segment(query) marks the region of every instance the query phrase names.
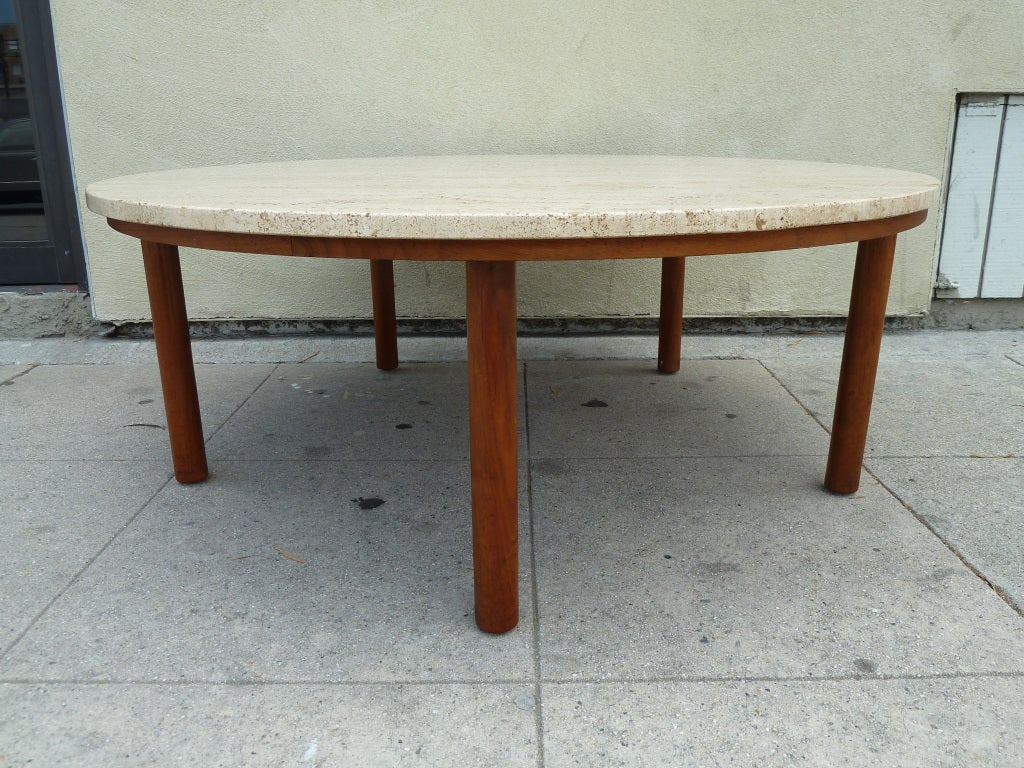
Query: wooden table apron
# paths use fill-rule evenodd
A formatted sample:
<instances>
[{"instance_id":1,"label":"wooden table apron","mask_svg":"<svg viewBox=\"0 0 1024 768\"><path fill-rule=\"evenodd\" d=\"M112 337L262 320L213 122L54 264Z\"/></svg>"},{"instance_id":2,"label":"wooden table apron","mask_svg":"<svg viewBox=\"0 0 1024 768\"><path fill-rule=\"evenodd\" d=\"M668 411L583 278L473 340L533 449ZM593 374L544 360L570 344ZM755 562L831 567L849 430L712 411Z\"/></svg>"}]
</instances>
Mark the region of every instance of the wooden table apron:
<instances>
[{"instance_id":1,"label":"wooden table apron","mask_svg":"<svg viewBox=\"0 0 1024 768\"><path fill-rule=\"evenodd\" d=\"M518 623L518 529L516 303L515 269L517 261L629 258L662 258L658 369L669 374L679 370L685 257L704 255L758 252L859 242L824 487L846 495L858 490L897 234L924 222L927 210L887 218L790 229L717 234L529 240L443 240L336 238L224 233L147 225L107 219L113 229L141 240L175 474L182 484L203 481L208 473L177 246L251 253L371 260L371 279L378 368L393 369L398 365L392 264L394 260L465 261L475 606L477 625L484 631L500 634Z\"/></svg>"}]
</instances>

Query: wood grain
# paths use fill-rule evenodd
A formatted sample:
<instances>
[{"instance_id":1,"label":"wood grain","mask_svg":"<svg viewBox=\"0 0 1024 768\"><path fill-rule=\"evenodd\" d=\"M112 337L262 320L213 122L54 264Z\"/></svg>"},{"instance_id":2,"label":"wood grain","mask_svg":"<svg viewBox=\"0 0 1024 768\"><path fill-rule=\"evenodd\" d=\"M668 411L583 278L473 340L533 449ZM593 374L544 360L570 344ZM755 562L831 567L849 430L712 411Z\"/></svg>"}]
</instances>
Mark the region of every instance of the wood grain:
<instances>
[{"instance_id":1,"label":"wood grain","mask_svg":"<svg viewBox=\"0 0 1024 768\"><path fill-rule=\"evenodd\" d=\"M466 262L470 438L476 623L481 630L493 633L509 632L518 622L518 522L517 394L515 262Z\"/></svg>"},{"instance_id":2,"label":"wood grain","mask_svg":"<svg viewBox=\"0 0 1024 768\"><path fill-rule=\"evenodd\" d=\"M887 237L861 242L858 247L834 416L829 454L824 484L831 491L845 495L858 490L869 421L896 241L896 235Z\"/></svg>"},{"instance_id":3,"label":"wood grain","mask_svg":"<svg viewBox=\"0 0 1024 768\"><path fill-rule=\"evenodd\" d=\"M664 373L676 373L680 366L684 285L685 279L685 257L680 257L662 258L661 292L659 322L658 370Z\"/></svg>"},{"instance_id":4,"label":"wood grain","mask_svg":"<svg viewBox=\"0 0 1024 768\"><path fill-rule=\"evenodd\" d=\"M379 370L392 370L397 368L399 364L397 345L397 329L394 287L393 262L389 260L371 260L370 265L376 364Z\"/></svg>"},{"instance_id":5,"label":"wood grain","mask_svg":"<svg viewBox=\"0 0 1024 768\"><path fill-rule=\"evenodd\" d=\"M175 476L180 483L195 483L207 478L208 472L179 259L177 247L142 240L142 250L165 408Z\"/></svg>"}]
</instances>

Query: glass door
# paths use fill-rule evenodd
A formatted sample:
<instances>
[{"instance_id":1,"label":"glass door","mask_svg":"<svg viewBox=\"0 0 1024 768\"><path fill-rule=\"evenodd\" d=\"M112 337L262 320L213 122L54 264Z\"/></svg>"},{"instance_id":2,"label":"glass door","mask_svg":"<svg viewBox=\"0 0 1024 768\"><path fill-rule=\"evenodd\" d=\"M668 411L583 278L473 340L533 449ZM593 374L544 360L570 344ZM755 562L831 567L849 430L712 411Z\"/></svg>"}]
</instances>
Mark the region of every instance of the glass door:
<instances>
[{"instance_id":1,"label":"glass door","mask_svg":"<svg viewBox=\"0 0 1024 768\"><path fill-rule=\"evenodd\" d=\"M0 285L84 284L85 274L77 212L72 192L70 160L62 110L48 3L19 0L0 0Z\"/></svg>"}]
</instances>

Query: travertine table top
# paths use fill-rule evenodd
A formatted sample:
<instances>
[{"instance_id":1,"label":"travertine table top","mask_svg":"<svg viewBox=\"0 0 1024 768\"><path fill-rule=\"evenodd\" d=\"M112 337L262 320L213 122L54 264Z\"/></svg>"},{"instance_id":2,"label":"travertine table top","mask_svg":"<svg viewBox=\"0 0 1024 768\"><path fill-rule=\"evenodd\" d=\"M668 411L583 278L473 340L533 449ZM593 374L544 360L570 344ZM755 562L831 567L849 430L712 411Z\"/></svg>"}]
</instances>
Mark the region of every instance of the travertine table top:
<instances>
[{"instance_id":1,"label":"travertine table top","mask_svg":"<svg viewBox=\"0 0 1024 768\"><path fill-rule=\"evenodd\" d=\"M329 237L448 239L506 239L587 238L700 234L782 229L885 218L924 210L934 201L940 182L927 175L879 168L795 161L663 156L515 155L363 158L282 162L162 171L122 177L91 184L86 191L88 208L106 217L136 223L207 231Z\"/></svg>"}]
</instances>

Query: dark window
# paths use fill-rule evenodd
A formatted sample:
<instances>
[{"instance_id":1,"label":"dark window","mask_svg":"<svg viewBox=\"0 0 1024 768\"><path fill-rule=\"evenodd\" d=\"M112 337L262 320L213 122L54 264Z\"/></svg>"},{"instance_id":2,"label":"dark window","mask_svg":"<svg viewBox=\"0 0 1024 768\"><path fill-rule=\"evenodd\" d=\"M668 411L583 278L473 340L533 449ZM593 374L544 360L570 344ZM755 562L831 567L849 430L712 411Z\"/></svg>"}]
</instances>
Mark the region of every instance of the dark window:
<instances>
[{"instance_id":1,"label":"dark window","mask_svg":"<svg viewBox=\"0 0 1024 768\"><path fill-rule=\"evenodd\" d=\"M0 0L0 285L49 284L85 284L83 250L71 178L70 158L64 126L49 6L46 1Z\"/></svg>"}]
</instances>

